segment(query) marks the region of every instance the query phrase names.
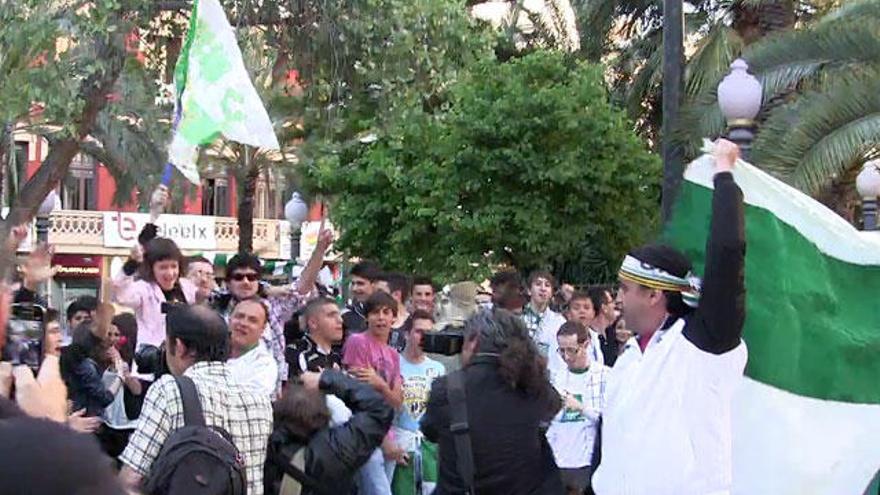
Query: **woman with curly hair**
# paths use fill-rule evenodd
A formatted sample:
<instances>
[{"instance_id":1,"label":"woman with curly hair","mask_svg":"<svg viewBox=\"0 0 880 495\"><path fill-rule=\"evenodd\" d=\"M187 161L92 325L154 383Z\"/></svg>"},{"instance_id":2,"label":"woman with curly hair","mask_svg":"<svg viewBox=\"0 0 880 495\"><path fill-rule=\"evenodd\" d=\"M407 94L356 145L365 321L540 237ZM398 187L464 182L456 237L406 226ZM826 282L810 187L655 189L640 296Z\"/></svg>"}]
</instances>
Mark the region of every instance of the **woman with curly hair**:
<instances>
[{"instance_id":1,"label":"woman with curly hair","mask_svg":"<svg viewBox=\"0 0 880 495\"><path fill-rule=\"evenodd\" d=\"M425 413L421 421L421 429L427 439L439 445L439 477L435 495L470 493L482 495L538 495L563 493L559 472L545 436L546 428L561 406L561 399L549 382L545 358L539 352L521 319L509 311L497 309L478 313L465 323L462 359L465 368L457 372L434 381ZM461 379L464 385L467 425L466 435L471 447L473 482L463 480L452 426L455 406L449 403L450 380Z\"/></svg>"}]
</instances>

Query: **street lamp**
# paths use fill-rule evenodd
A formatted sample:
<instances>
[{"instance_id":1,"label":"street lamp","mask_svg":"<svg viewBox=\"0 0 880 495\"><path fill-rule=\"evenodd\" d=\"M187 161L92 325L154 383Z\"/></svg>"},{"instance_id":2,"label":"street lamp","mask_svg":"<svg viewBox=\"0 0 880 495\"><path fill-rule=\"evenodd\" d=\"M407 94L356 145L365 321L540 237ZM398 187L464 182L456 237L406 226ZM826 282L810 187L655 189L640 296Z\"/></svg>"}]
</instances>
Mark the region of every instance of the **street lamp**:
<instances>
[{"instance_id":1,"label":"street lamp","mask_svg":"<svg viewBox=\"0 0 880 495\"><path fill-rule=\"evenodd\" d=\"M60 199L54 189L48 193L38 210L36 217L36 222L37 238L40 243L48 243L48 233L50 225L50 214L55 210L61 208Z\"/></svg>"},{"instance_id":2,"label":"street lamp","mask_svg":"<svg viewBox=\"0 0 880 495\"><path fill-rule=\"evenodd\" d=\"M299 241L302 223L307 219L309 210L308 204L302 198L299 192L294 191L290 199L285 206L285 218L291 223L291 259L296 261L300 250Z\"/></svg>"},{"instance_id":3,"label":"street lamp","mask_svg":"<svg viewBox=\"0 0 880 495\"><path fill-rule=\"evenodd\" d=\"M856 187L862 201L863 230L870 231L877 230L878 225L877 216L877 199L880 194L880 166L880 160L873 160L865 163L862 170L856 178Z\"/></svg>"},{"instance_id":4,"label":"street lamp","mask_svg":"<svg viewBox=\"0 0 880 495\"><path fill-rule=\"evenodd\" d=\"M737 59L730 65L731 71L721 82L718 87L718 102L722 112L727 121L728 131L727 138L740 146L743 159L748 160L750 156L751 144L754 138L755 120L761 108L763 90L759 81L752 75L748 73L748 66L744 59Z\"/></svg>"}]
</instances>

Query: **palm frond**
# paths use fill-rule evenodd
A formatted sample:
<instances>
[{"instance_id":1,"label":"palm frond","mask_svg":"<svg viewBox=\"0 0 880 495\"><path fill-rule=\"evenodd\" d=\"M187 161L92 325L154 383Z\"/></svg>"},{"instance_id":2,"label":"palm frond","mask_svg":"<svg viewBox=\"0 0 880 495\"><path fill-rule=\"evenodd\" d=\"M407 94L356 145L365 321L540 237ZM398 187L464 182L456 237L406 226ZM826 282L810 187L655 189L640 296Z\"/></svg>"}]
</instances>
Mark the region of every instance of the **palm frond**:
<instances>
[{"instance_id":1,"label":"palm frond","mask_svg":"<svg viewBox=\"0 0 880 495\"><path fill-rule=\"evenodd\" d=\"M636 119L641 115L644 101L649 98L652 88L655 88L662 78L662 50L656 49L650 53L648 57L635 73L631 83L626 93L626 108L631 118Z\"/></svg>"},{"instance_id":2,"label":"palm frond","mask_svg":"<svg viewBox=\"0 0 880 495\"><path fill-rule=\"evenodd\" d=\"M880 63L880 23L869 22L859 23L832 24L828 28L790 31L770 37L751 45L744 50L743 56L749 63L751 72L758 76L764 89L764 100L768 101L778 95L794 89L804 80L817 74L820 70L843 69L859 65Z\"/></svg>"},{"instance_id":3,"label":"palm frond","mask_svg":"<svg viewBox=\"0 0 880 495\"><path fill-rule=\"evenodd\" d=\"M846 21L863 20L869 18L880 19L880 1L876 0L849 0L839 7L835 9L819 19L815 25L822 26L841 21Z\"/></svg>"},{"instance_id":4,"label":"palm frond","mask_svg":"<svg viewBox=\"0 0 880 495\"><path fill-rule=\"evenodd\" d=\"M706 38L702 39L696 52L692 57L687 66L686 83L686 96L691 97L701 94L710 86L716 86L723 76L729 72L729 67L732 61L739 56L744 46L743 41L736 31L718 22L709 32Z\"/></svg>"},{"instance_id":5,"label":"palm frond","mask_svg":"<svg viewBox=\"0 0 880 495\"><path fill-rule=\"evenodd\" d=\"M778 108L766 121L756 139L753 157L756 164L775 173L807 193L815 193L828 184L839 174L867 155L880 139L880 100L876 97L880 89L880 70L867 74L841 78L823 92L811 92L804 94L792 103Z\"/></svg>"}]
</instances>

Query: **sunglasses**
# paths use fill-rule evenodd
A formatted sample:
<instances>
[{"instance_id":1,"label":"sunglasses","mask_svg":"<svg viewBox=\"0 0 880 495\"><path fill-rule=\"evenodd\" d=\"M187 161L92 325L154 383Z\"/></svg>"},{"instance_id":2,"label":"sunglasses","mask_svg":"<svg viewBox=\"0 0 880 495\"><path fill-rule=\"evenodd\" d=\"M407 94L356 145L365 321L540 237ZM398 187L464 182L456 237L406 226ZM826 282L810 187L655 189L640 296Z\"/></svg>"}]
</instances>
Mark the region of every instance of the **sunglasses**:
<instances>
[{"instance_id":1,"label":"sunglasses","mask_svg":"<svg viewBox=\"0 0 880 495\"><path fill-rule=\"evenodd\" d=\"M246 279L251 282L259 280L260 277L259 274L253 273L237 273L232 275L232 280L240 282Z\"/></svg>"}]
</instances>

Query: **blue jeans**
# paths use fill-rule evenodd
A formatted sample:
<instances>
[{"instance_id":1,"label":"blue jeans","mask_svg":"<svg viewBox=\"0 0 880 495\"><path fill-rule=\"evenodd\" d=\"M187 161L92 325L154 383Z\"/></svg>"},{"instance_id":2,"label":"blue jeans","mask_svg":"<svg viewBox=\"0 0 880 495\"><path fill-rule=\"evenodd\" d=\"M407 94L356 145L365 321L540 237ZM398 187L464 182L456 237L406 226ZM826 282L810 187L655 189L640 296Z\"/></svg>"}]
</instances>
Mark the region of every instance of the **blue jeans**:
<instances>
[{"instance_id":1,"label":"blue jeans","mask_svg":"<svg viewBox=\"0 0 880 495\"><path fill-rule=\"evenodd\" d=\"M369 459L359 470L356 477L358 486L358 495L391 495L391 481L389 475L389 470L383 455L381 448L377 448L373 453ZM390 472L393 476L393 461L391 461L391 468Z\"/></svg>"}]
</instances>

